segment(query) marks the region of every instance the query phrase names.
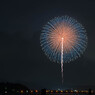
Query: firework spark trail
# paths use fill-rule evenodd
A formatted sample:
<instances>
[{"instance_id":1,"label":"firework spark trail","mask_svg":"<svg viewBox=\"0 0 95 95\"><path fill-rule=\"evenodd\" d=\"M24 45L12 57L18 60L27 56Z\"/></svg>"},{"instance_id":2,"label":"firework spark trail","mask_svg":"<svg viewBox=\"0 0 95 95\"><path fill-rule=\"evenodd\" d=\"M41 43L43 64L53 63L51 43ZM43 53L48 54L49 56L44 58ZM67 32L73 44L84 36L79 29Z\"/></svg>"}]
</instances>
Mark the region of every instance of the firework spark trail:
<instances>
[{"instance_id":1,"label":"firework spark trail","mask_svg":"<svg viewBox=\"0 0 95 95\"><path fill-rule=\"evenodd\" d=\"M63 39L62 37L62 41L61 52L61 67L62 79L62 85L63 83L63 71L64 73L63 68Z\"/></svg>"},{"instance_id":2,"label":"firework spark trail","mask_svg":"<svg viewBox=\"0 0 95 95\"><path fill-rule=\"evenodd\" d=\"M61 16L63 17L57 17L51 20L44 26L40 37L40 41L42 48L42 49L52 62L53 61L59 63L61 63L61 67L62 79L62 83L63 81L63 71L64 73L63 67L64 63L69 63L69 62L74 60L78 58L84 52L87 46L87 37L86 32L83 26L74 19L70 17L66 16Z\"/></svg>"}]
</instances>

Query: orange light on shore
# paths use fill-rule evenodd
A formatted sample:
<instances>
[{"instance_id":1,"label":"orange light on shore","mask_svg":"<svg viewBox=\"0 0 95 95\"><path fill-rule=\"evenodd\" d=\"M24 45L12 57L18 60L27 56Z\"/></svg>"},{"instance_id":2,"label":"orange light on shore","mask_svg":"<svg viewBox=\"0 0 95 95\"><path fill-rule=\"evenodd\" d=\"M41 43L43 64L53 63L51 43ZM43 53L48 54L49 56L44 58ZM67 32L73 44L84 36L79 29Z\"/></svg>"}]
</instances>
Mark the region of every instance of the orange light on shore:
<instances>
[{"instance_id":1,"label":"orange light on shore","mask_svg":"<svg viewBox=\"0 0 95 95\"><path fill-rule=\"evenodd\" d=\"M92 91L91 89L91 93L94 93L93 89Z\"/></svg>"},{"instance_id":2,"label":"orange light on shore","mask_svg":"<svg viewBox=\"0 0 95 95\"><path fill-rule=\"evenodd\" d=\"M78 93L78 90L75 92Z\"/></svg>"},{"instance_id":3,"label":"orange light on shore","mask_svg":"<svg viewBox=\"0 0 95 95\"><path fill-rule=\"evenodd\" d=\"M72 89L71 92L72 93L73 93Z\"/></svg>"},{"instance_id":4,"label":"orange light on shore","mask_svg":"<svg viewBox=\"0 0 95 95\"><path fill-rule=\"evenodd\" d=\"M82 90L81 92L83 93L85 91Z\"/></svg>"},{"instance_id":5,"label":"orange light on shore","mask_svg":"<svg viewBox=\"0 0 95 95\"><path fill-rule=\"evenodd\" d=\"M22 90L19 92L23 93L25 91Z\"/></svg>"},{"instance_id":6,"label":"orange light on shore","mask_svg":"<svg viewBox=\"0 0 95 95\"><path fill-rule=\"evenodd\" d=\"M62 89L61 92L62 93L63 93Z\"/></svg>"},{"instance_id":7,"label":"orange light on shore","mask_svg":"<svg viewBox=\"0 0 95 95\"><path fill-rule=\"evenodd\" d=\"M33 93L33 90L29 91L32 93Z\"/></svg>"},{"instance_id":8,"label":"orange light on shore","mask_svg":"<svg viewBox=\"0 0 95 95\"><path fill-rule=\"evenodd\" d=\"M51 93L53 93L53 90L51 90Z\"/></svg>"},{"instance_id":9,"label":"orange light on shore","mask_svg":"<svg viewBox=\"0 0 95 95\"><path fill-rule=\"evenodd\" d=\"M39 90L35 90L36 94L38 91Z\"/></svg>"},{"instance_id":10,"label":"orange light on shore","mask_svg":"<svg viewBox=\"0 0 95 95\"><path fill-rule=\"evenodd\" d=\"M87 89L85 92L86 93L88 93Z\"/></svg>"},{"instance_id":11,"label":"orange light on shore","mask_svg":"<svg viewBox=\"0 0 95 95\"><path fill-rule=\"evenodd\" d=\"M50 90L46 90L46 93L50 92L48 91Z\"/></svg>"},{"instance_id":12,"label":"orange light on shore","mask_svg":"<svg viewBox=\"0 0 95 95\"><path fill-rule=\"evenodd\" d=\"M56 93L58 93L58 90L56 90Z\"/></svg>"},{"instance_id":13,"label":"orange light on shore","mask_svg":"<svg viewBox=\"0 0 95 95\"><path fill-rule=\"evenodd\" d=\"M66 92L67 93L68 93L67 89Z\"/></svg>"}]
</instances>

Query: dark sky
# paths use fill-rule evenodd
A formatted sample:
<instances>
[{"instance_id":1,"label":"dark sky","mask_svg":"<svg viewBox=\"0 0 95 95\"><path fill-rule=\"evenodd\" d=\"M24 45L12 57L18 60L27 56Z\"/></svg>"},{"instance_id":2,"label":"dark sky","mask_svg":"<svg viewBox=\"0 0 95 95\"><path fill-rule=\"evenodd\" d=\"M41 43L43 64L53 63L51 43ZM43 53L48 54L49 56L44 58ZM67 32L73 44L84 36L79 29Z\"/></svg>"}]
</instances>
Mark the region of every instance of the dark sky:
<instances>
[{"instance_id":1,"label":"dark sky","mask_svg":"<svg viewBox=\"0 0 95 95\"><path fill-rule=\"evenodd\" d=\"M12 2L2 0L2 2L0 2L0 81L9 82L17 82L22 83L26 85L31 88L36 88L40 89L44 87L53 89L60 88L62 87L61 79L60 64L51 62L44 53L41 48L40 43L40 36L42 28L48 21L55 17L67 15L72 17L78 20L85 28L87 32L88 38L88 45L86 50L84 54L78 59L74 61L67 64L64 64L64 82L63 86L65 88L87 86L95 86L95 1L93 0L61 0L55 1L51 0L50 1L46 0L43 1L39 0L31 0L29 3L28 0L19 0L17 3L17 0L12 0Z\"/></svg>"}]
</instances>

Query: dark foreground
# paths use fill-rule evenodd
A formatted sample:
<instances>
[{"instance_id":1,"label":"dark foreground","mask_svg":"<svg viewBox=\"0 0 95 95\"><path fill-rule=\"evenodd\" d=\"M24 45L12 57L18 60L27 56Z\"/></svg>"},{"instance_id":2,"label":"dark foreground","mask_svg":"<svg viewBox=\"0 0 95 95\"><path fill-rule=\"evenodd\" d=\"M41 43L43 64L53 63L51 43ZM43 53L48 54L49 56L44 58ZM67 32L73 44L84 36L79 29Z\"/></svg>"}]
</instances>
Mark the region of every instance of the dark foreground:
<instances>
[{"instance_id":1,"label":"dark foreground","mask_svg":"<svg viewBox=\"0 0 95 95\"><path fill-rule=\"evenodd\" d=\"M45 89L45 88L40 90L34 89L35 90L30 89L24 85L22 84L14 83L10 83L6 82L8 83L0 83L0 95L95 95L95 91L89 88L90 89L83 90L79 90L75 89L77 90L72 89L60 90L53 90Z\"/></svg>"},{"instance_id":2,"label":"dark foreground","mask_svg":"<svg viewBox=\"0 0 95 95\"><path fill-rule=\"evenodd\" d=\"M74 93L62 93L64 94L60 93L52 93L40 94L42 93L34 94L35 93L29 94L15 94L9 93L11 94L6 93L8 94L0 94L1 95L95 95L95 94L89 94L85 93L87 94L83 93L76 93L78 94Z\"/></svg>"}]
</instances>

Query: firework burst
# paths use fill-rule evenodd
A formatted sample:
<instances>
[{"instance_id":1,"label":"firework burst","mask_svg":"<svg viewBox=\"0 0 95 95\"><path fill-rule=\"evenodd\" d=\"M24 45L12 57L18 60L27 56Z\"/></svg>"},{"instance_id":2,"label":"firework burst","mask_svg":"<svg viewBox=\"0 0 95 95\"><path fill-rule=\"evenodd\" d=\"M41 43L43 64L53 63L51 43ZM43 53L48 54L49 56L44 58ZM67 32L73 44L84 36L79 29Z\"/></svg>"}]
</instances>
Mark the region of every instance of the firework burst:
<instances>
[{"instance_id":1,"label":"firework burst","mask_svg":"<svg viewBox=\"0 0 95 95\"><path fill-rule=\"evenodd\" d=\"M51 60L58 63L61 63L62 81L63 79L63 63L66 63L71 61L79 57L80 57L81 53L82 55L85 50L87 45L87 37L86 32L83 26L74 19L70 17L66 16L61 16L63 17L57 17L49 21L43 28L40 39L41 44L42 48L45 53L49 58Z\"/></svg>"}]
</instances>

